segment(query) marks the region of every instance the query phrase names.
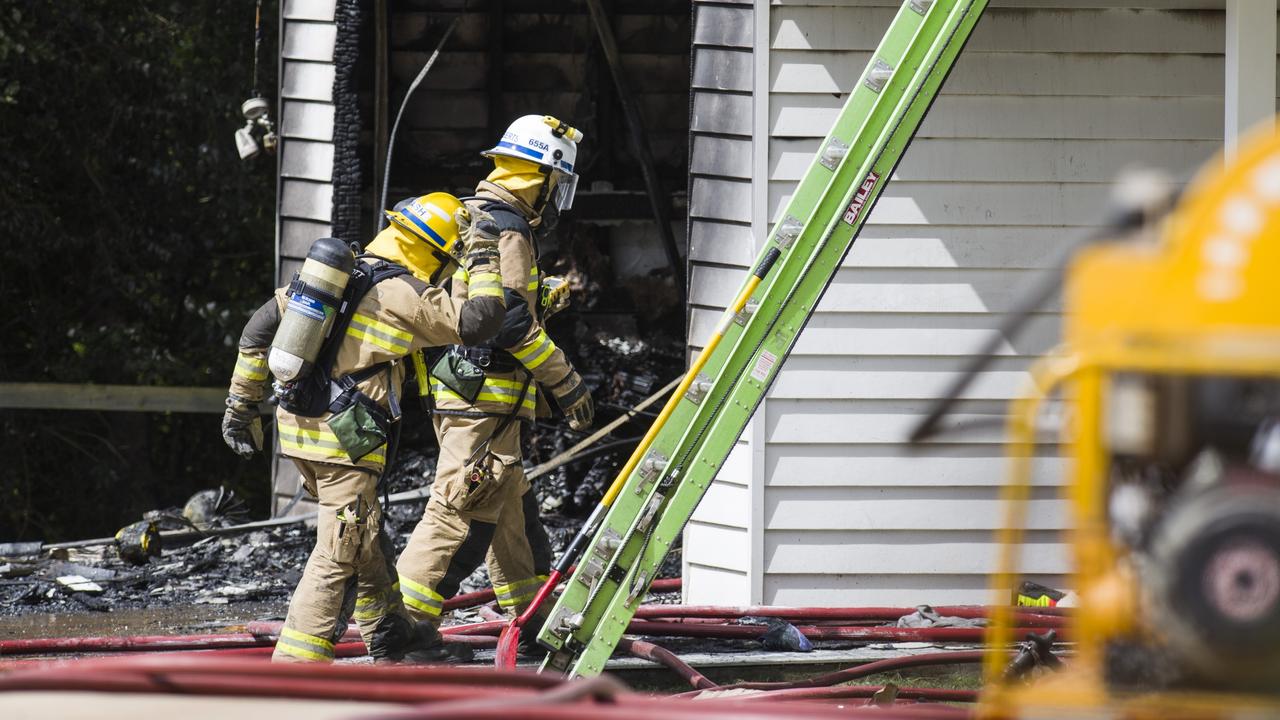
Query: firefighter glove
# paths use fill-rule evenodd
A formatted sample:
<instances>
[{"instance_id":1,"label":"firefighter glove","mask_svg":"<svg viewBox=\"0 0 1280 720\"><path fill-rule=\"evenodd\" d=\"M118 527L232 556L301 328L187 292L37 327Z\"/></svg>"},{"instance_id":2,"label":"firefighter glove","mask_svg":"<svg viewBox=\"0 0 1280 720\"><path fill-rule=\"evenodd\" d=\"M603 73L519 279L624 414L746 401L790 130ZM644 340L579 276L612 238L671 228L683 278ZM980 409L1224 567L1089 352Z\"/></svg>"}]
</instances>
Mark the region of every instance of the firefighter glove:
<instances>
[{"instance_id":1,"label":"firefighter glove","mask_svg":"<svg viewBox=\"0 0 1280 720\"><path fill-rule=\"evenodd\" d=\"M539 302L541 317L544 321L568 307L570 303L570 287L566 278L559 276L550 276L543 278L539 286Z\"/></svg>"},{"instance_id":2,"label":"firefighter glove","mask_svg":"<svg viewBox=\"0 0 1280 720\"><path fill-rule=\"evenodd\" d=\"M496 263L499 256L499 228L491 215L478 209L467 213L460 209L455 215L464 249L464 267L470 272L472 268L483 265Z\"/></svg>"},{"instance_id":3,"label":"firefighter glove","mask_svg":"<svg viewBox=\"0 0 1280 720\"><path fill-rule=\"evenodd\" d=\"M256 404L230 393L226 400L226 408L222 423L222 436L227 445L240 456L247 458L263 448L263 432L261 420Z\"/></svg>"},{"instance_id":4,"label":"firefighter glove","mask_svg":"<svg viewBox=\"0 0 1280 720\"><path fill-rule=\"evenodd\" d=\"M594 416L594 409L591 394L581 377L576 371L571 371L568 376L550 388L550 392L556 399L558 404L568 420L571 428L580 431L585 430L591 426Z\"/></svg>"}]
</instances>

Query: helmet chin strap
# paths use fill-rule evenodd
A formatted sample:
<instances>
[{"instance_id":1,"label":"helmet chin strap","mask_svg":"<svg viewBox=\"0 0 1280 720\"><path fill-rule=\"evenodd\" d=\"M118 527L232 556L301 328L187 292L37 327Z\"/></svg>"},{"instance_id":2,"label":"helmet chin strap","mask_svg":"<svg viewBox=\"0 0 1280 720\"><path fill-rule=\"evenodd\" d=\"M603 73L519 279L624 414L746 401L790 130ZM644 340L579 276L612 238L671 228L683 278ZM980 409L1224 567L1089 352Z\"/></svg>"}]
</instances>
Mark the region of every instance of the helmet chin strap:
<instances>
[{"instance_id":1,"label":"helmet chin strap","mask_svg":"<svg viewBox=\"0 0 1280 720\"><path fill-rule=\"evenodd\" d=\"M540 188L539 193L532 207L537 215L535 219L530 221L531 226L535 226L541 222L541 218L547 204L550 200L553 185L551 175L553 170L546 166L539 165L539 171L543 176L543 181Z\"/></svg>"}]
</instances>

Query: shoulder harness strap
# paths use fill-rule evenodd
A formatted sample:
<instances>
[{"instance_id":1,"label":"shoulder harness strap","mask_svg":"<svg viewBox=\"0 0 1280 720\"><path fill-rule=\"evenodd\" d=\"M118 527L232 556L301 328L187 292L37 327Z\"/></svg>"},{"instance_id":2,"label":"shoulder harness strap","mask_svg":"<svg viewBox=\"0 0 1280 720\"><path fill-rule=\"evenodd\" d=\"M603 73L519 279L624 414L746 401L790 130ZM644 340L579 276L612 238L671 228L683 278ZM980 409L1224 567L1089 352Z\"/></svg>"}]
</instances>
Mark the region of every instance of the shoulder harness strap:
<instances>
[{"instance_id":1,"label":"shoulder harness strap","mask_svg":"<svg viewBox=\"0 0 1280 720\"><path fill-rule=\"evenodd\" d=\"M508 203L488 198L474 197L463 198L464 201L474 200L479 202L481 210L490 214L501 231L512 230L523 234L527 237L532 238L532 228L528 221L520 211Z\"/></svg>"},{"instance_id":2,"label":"shoulder harness strap","mask_svg":"<svg viewBox=\"0 0 1280 720\"><path fill-rule=\"evenodd\" d=\"M408 270L402 266L371 254L357 255L357 260L375 260L370 266L357 262L343 296L339 311L328 336L317 359L316 368L329 377L332 366L355 311L361 301L376 284L402 275L410 274ZM363 369L355 373L362 375L357 382L373 375L380 369L382 364Z\"/></svg>"}]
</instances>

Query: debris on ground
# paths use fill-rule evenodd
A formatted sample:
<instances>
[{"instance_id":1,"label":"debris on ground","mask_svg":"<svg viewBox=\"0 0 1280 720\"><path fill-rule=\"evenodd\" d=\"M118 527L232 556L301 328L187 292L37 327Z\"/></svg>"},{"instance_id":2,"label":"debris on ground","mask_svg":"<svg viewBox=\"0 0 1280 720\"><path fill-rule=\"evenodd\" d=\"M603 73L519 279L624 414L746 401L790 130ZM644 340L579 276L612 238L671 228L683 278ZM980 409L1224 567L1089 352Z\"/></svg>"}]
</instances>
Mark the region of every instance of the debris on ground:
<instances>
[{"instance_id":1,"label":"debris on ground","mask_svg":"<svg viewBox=\"0 0 1280 720\"><path fill-rule=\"evenodd\" d=\"M813 650L813 643L792 624L785 620L774 617L766 617L746 616L737 621L743 625L763 625L764 631L758 640L764 649L775 651L800 652L809 652Z\"/></svg>"},{"instance_id":2,"label":"debris on ground","mask_svg":"<svg viewBox=\"0 0 1280 720\"><path fill-rule=\"evenodd\" d=\"M898 619L896 625L903 628L960 627L986 627L986 618L966 618L951 616L942 616L929 605L919 605L914 612Z\"/></svg>"},{"instance_id":3,"label":"debris on ground","mask_svg":"<svg viewBox=\"0 0 1280 720\"><path fill-rule=\"evenodd\" d=\"M244 503L229 490L216 487L196 493L183 507L151 511L140 520L124 526L112 542L73 548L50 548L38 542L0 543L0 615L118 610L178 606L277 602L282 612L314 545L314 521L215 536L208 531L237 526L249 519ZM681 342L594 335L577 338L576 366L594 392L597 428L617 417L682 372L685 348ZM534 483L553 550L562 552L597 503L652 419L644 413L577 457ZM387 475L388 494L427 487L434 473L437 452L429 421L408 409L398 462ZM587 435L573 431L559 418L546 418L525 432L527 469L557 456ZM385 523L397 553L402 550L424 510L425 498L388 507ZM484 566L462 583L461 593L489 586ZM663 568L662 578L679 574L680 553L677 541ZM162 531L184 531L185 540L160 540ZM677 602L678 594L672 593L658 601Z\"/></svg>"}]
</instances>

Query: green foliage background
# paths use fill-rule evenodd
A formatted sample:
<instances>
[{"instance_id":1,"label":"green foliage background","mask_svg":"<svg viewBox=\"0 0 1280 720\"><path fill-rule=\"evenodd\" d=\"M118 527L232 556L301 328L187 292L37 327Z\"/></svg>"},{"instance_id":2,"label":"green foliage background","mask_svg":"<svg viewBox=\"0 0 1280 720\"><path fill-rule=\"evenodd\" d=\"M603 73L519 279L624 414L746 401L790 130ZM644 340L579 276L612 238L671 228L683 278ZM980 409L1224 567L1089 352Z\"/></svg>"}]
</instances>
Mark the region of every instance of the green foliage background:
<instances>
[{"instance_id":1,"label":"green foliage background","mask_svg":"<svg viewBox=\"0 0 1280 720\"><path fill-rule=\"evenodd\" d=\"M0 1L0 234L5 252L0 267L0 382L45 382L226 387L240 330L249 313L268 296L272 283L276 159L238 160L232 134L242 123L238 107L252 89L253 0ZM222 445L216 414L0 411L0 539L63 539L108 534L150 508L181 504L193 491L225 483L250 496L251 507L265 513L267 462L239 460ZM277 7L271 1L263 6L264 42L258 86L275 105Z\"/></svg>"}]
</instances>

